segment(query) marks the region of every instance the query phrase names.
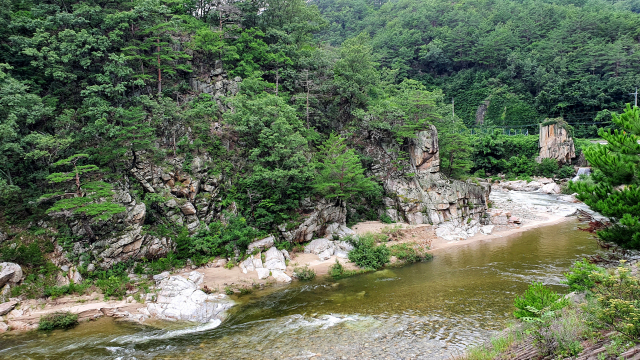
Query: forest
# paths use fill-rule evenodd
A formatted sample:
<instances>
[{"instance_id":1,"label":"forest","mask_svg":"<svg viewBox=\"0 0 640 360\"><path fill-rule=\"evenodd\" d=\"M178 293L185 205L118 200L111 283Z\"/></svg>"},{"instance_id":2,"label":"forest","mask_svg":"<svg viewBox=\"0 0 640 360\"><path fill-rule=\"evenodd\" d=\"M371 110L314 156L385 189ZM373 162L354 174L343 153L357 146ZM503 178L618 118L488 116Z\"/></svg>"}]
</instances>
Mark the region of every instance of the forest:
<instances>
[{"instance_id":1,"label":"forest","mask_svg":"<svg viewBox=\"0 0 640 360\"><path fill-rule=\"evenodd\" d=\"M308 198L333 198L350 204L349 221L386 219L379 212L384 191L371 172L373 160L362 151L364 140L392 139L402 146L397 159L406 158L407 141L432 124L438 129L443 174L461 180L472 176L571 176L574 168L535 162L538 127L545 119L563 117L576 138L596 137L598 130L616 128L610 118L632 100L639 74L640 1L620 1L470 0L462 2L401 0L385 2L360 0L195 1L185 0L50 1L0 0L0 217L3 223L30 225L54 217L60 220L57 234L69 244L79 240L64 223L72 220L81 222L90 241L94 235L90 224L124 212L123 206L109 200L112 190L127 186L137 201L146 204L145 231L167 231L177 237L184 230L164 222L158 206L167 199L142 187L130 172L143 162L165 166L176 157L183 160L180 171L191 172L193 158L207 153L209 174L224 178L219 203L222 208L233 209L228 233L213 226L199 236L219 245L266 233L299 218L301 203ZM223 76L238 87L235 95L195 91L193 84L207 76ZM19 258L15 251L3 251L5 261ZM578 154L588 142L577 140ZM183 248L194 249L188 240Z\"/></svg>"}]
</instances>

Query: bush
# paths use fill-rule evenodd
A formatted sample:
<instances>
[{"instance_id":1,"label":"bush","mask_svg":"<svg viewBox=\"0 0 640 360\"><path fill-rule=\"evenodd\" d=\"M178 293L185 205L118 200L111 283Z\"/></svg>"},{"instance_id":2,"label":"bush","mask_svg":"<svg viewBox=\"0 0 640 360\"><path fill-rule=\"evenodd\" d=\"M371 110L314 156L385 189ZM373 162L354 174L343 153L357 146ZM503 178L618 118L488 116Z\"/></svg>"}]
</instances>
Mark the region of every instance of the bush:
<instances>
[{"instance_id":1,"label":"bush","mask_svg":"<svg viewBox=\"0 0 640 360\"><path fill-rule=\"evenodd\" d=\"M548 288L541 283L533 282L522 296L515 297L514 304L517 310L513 313L516 318L532 318L540 316L540 312L544 309L552 311L561 309L569 304L569 300Z\"/></svg>"},{"instance_id":2,"label":"bush","mask_svg":"<svg viewBox=\"0 0 640 360\"><path fill-rule=\"evenodd\" d=\"M345 271L343 265L339 262L337 258L334 264L329 268L329 274L332 278L337 279L338 279L345 276Z\"/></svg>"},{"instance_id":3,"label":"bush","mask_svg":"<svg viewBox=\"0 0 640 360\"><path fill-rule=\"evenodd\" d=\"M56 286L46 287L44 291L44 296L53 299L69 294L77 294L82 295L92 284L91 280L86 280L82 283L76 285L73 281L68 285L60 286Z\"/></svg>"},{"instance_id":4,"label":"bush","mask_svg":"<svg viewBox=\"0 0 640 360\"><path fill-rule=\"evenodd\" d=\"M298 267L294 268L294 270L293 275L300 280L307 280L305 281L313 280L316 276L316 272L312 269L308 268L308 264L304 267Z\"/></svg>"},{"instance_id":5,"label":"bush","mask_svg":"<svg viewBox=\"0 0 640 360\"><path fill-rule=\"evenodd\" d=\"M574 166L566 165L559 169L557 173L557 177L563 179L572 178L574 175L575 171L573 167Z\"/></svg>"},{"instance_id":6,"label":"bush","mask_svg":"<svg viewBox=\"0 0 640 360\"><path fill-rule=\"evenodd\" d=\"M78 314L74 314L69 312L57 312L50 314L46 315L40 318L38 330L42 330L67 329L72 327L78 324Z\"/></svg>"},{"instance_id":7,"label":"bush","mask_svg":"<svg viewBox=\"0 0 640 360\"><path fill-rule=\"evenodd\" d=\"M423 255L418 254L418 253L414 248L410 247L406 244L395 244L390 247L390 252L391 256L395 256L397 259L402 261L406 263L413 263L424 260L428 260L432 258L432 255L427 253Z\"/></svg>"},{"instance_id":8,"label":"bush","mask_svg":"<svg viewBox=\"0 0 640 360\"><path fill-rule=\"evenodd\" d=\"M354 249L348 253L349 260L353 262L361 268L368 268L378 270L390 261L390 250L384 245L375 246L375 240L371 237L361 237L360 239L353 241Z\"/></svg>"},{"instance_id":9,"label":"bush","mask_svg":"<svg viewBox=\"0 0 640 360\"><path fill-rule=\"evenodd\" d=\"M23 266L32 267L39 267L45 265L46 261L38 243L35 241L27 245L21 244L14 247L7 245L0 248L0 259L4 262L13 262Z\"/></svg>"},{"instance_id":10,"label":"bush","mask_svg":"<svg viewBox=\"0 0 640 360\"><path fill-rule=\"evenodd\" d=\"M591 290L596 285L594 279L594 273L600 275L605 273L605 269L597 266L597 265L589 263L585 258L584 260L575 262L569 272L564 274L567 280L562 282L568 285L571 291L583 292Z\"/></svg>"},{"instance_id":11,"label":"bush","mask_svg":"<svg viewBox=\"0 0 640 360\"><path fill-rule=\"evenodd\" d=\"M96 285L100 288L106 298L111 297L122 298L126 295L127 285L129 281L128 277L120 277L112 276L106 279L100 279L96 281Z\"/></svg>"},{"instance_id":12,"label":"bush","mask_svg":"<svg viewBox=\"0 0 640 360\"><path fill-rule=\"evenodd\" d=\"M176 238L177 252L178 257L183 259L198 256L207 256L205 257L219 256L228 257L235 256L236 249L244 253L251 242L260 235L259 231L247 225L246 219L238 216L231 216L226 225L219 222L211 223L208 230L202 230L192 237L188 237L188 232L184 235L184 231Z\"/></svg>"},{"instance_id":13,"label":"bush","mask_svg":"<svg viewBox=\"0 0 640 360\"><path fill-rule=\"evenodd\" d=\"M552 177L555 175L559 168L557 160L548 158L544 158L546 159L542 159L541 163L537 165L537 171L538 175L546 177Z\"/></svg>"}]
</instances>

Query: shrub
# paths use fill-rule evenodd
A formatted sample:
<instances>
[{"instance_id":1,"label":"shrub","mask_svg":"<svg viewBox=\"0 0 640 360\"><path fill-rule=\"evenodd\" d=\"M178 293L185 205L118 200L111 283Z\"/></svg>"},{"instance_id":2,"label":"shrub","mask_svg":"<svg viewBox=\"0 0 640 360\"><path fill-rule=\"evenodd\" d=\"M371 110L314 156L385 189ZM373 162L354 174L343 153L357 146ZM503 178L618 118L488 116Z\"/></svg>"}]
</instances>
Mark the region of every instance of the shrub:
<instances>
[{"instance_id":1,"label":"shrub","mask_svg":"<svg viewBox=\"0 0 640 360\"><path fill-rule=\"evenodd\" d=\"M70 312L57 312L50 314L46 315L40 318L38 330L42 330L67 329L72 327L78 324L78 314L74 314Z\"/></svg>"},{"instance_id":2,"label":"shrub","mask_svg":"<svg viewBox=\"0 0 640 360\"><path fill-rule=\"evenodd\" d=\"M557 177L562 179L571 178L574 176L575 171L573 167L574 166L566 165L559 169L557 173Z\"/></svg>"},{"instance_id":3,"label":"shrub","mask_svg":"<svg viewBox=\"0 0 640 360\"><path fill-rule=\"evenodd\" d=\"M294 270L293 275L300 280L307 280L305 281L313 280L316 276L316 272L312 269L308 268L308 265L305 265L305 267L298 267L294 268Z\"/></svg>"},{"instance_id":4,"label":"shrub","mask_svg":"<svg viewBox=\"0 0 640 360\"><path fill-rule=\"evenodd\" d=\"M428 260L432 258L432 255L427 253L423 255L418 254L418 252L413 248L404 243L402 244L395 244L390 247L390 255L395 257L400 260L406 263L413 263L424 260Z\"/></svg>"},{"instance_id":5,"label":"shrub","mask_svg":"<svg viewBox=\"0 0 640 360\"><path fill-rule=\"evenodd\" d=\"M574 263L569 272L564 274L567 280L562 283L567 284L572 291L582 292L591 290L595 286L594 277L593 278L594 272L600 275L605 273L605 269L597 266L597 265L589 263L586 259Z\"/></svg>"},{"instance_id":6,"label":"shrub","mask_svg":"<svg viewBox=\"0 0 640 360\"><path fill-rule=\"evenodd\" d=\"M555 175L559 168L557 160L549 158L544 158L546 159L542 159L541 163L537 165L537 171L538 175L546 177L552 177Z\"/></svg>"},{"instance_id":7,"label":"shrub","mask_svg":"<svg viewBox=\"0 0 640 360\"><path fill-rule=\"evenodd\" d=\"M552 311L558 310L568 305L569 304L569 300L548 288L541 283L533 282L522 296L515 297L514 304L517 310L513 313L516 318L530 318L539 317L542 310L545 309Z\"/></svg>"},{"instance_id":8,"label":"shrub","mask_svg":"<svg viewBox=\"0 0 640 360\"><path fill-rule=\"evenodd\" d=\"M251 227L246 223L246 219L238 216L231 216L226 225L221 222L210 223L208 230L202 230L192 237L188 237L188 231L185 236L183 232L176 240L178 258L192 258L199 255L208 257L217 256L229 257L234 256L236 249L245 252L248 246L254 239L260 235L259 231Z\"/></svg>"},{"instance_id":9,"label":"shrub","mask_svg":"<svg viewBox=\"0 0 640 360\"><path fill-rule=\"evenodd\" d=\"M342 277L345 275L345 271L343 265L339 262L337 258L334 264L329 268L329 273L332 278L337 279Z\"/></svg>"},{"instance_id":10,"label":"shrub","mask_svg":"<svg viewBox=\"0 0 640 360\"><path fill-rule=\"evenodd\" d=\"M368 268L378 270L390 261L390 250L384 245L376 246L374 238L368 237L363 237L353 242L354 248L348 255L350 261L354 262L357 265L362 268Z\"/></svg>"},{"instance_id":11,"label":"shrub","mask_svg":"<svg viewBox=\"0 0 640 360\"><path fill-rule=\"evenodd\" d=\"M111 276L106 279L100 279L96 281L96 286L100 288L106 298L111 297L121 298L126 295L127 285L129 281L128 277L121 277Z\"/></svg>"},{"instance_id":12,"label":"shrub","mask_svg":"<svg viewBox=\"0 0 640 360\"><path fill-rule=\"evenodd\" d=\"M72 280L69 285L60 286L56 286L46 287L44 291L44 296L49 297L53 299L69 294L77 294L81 295L85 293L86 289L90 287L93 283L89 280L86 280L82 283L76 285Z\"/></svg>"},{"instance_id":13,"label":"shrub","mask_svg":"<svg viewBox=\"0 0 640 360\"><path fill-rule=\"evenodd\" d=\"M386 224L389 224L394 223L393 219L388 215L385 213L380 216L380 221Z\"/></svg>"},{"instance_id":14,"label":"shrub","mask_svg":"<svg viewBox=\"0 0 640 360\"><path fill-rule=\"evenodd\" d=\"M233 295L234 293L233 289L231 287L227 286L224 289L225 294L228 295Z\"/></svg>"}]
</instances>

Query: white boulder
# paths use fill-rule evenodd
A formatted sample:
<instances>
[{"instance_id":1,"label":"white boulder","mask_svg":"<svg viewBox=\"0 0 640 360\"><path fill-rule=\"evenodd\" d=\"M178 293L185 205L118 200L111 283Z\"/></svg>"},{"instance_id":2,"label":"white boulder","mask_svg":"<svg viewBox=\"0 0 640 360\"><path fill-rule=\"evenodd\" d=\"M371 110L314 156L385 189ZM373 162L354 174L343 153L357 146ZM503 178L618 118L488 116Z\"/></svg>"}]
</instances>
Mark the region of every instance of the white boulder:
<instances>
[{"instance_id":1,"label":"white boulder","mask_svg":"<svg viewBox=\"0 0 640 360\"><path fill-rule=\"evenodd\" d=\"M204 323L212 321L221 321L226 315L225 311L233 306L233 302L226 298L225 294L213 295L208 295L198 288L195 282L184 278L180 276L171 276L160 281L159 288L161 289L158 295L156 302L148 303L147 310L150 315L163 320L176 321L178 320Z\"/></svg>"},{"instance_id":2,"label":"white boulder","mask_svg":"<svg viewBox=\"0 0 640 360\"><path fill-rule=\"evenodd\" d=\"M271 247L265 254L265 260L264 267L270 270L285 270L286 268L285 258L281 251L274 247Z\"/></svg>"},{"instance_id":3,"label":"white boulder","mask_svg":"<svg viewBox=\"0 0 640 360\"><path fill-rule=\"evenodd\" d=\"M271 275L276 281L280 282L284 282L288 283L292 281L291 277L290 277L285 273L281 270L271 270Z\"/></svg>"},{"instance_id":4,"label":"white boulder","mask_svg":"<svg viewBox=\"0 0 640 360\"><path fill-rule=\"evenodd\" d=\"M561 191L560 186L555 183L552 182L545 185L540 188L540 192L546 193L549 194L559 194Z\"/></svg>"},{"instance_id":5,"label":"white boulder","mask_svg":"<svg viewBox=\"0 0 640 360\"><path fill-rule=\"evenodd\" d=\"M0 287L4 286L6 283L15 284L19 282L22 278L23 274L21 267L17 264L8 262L2 262L0 265Z\"/></svg>"},{"instance_id":6,"label":"white boulder","mask_svg":"<svg viewBox=\"0 0 640 360\"><path fill-rule=\"evenodd\" d=\"M262 251L271 248L274 244L275 240L275 236L269 236L269 237L253 242L252 243L248 245L248 249L247 252L249 253L253 253L254 249L259 249L257 250Z\"/></svg>"}]
</instances>

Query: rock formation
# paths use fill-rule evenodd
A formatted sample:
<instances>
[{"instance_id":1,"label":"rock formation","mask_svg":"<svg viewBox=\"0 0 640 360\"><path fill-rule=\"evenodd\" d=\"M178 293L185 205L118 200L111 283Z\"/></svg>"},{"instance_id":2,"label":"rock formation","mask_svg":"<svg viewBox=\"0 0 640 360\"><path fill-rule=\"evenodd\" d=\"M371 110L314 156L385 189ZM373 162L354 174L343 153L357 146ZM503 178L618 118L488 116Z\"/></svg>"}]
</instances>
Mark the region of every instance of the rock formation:
<instances>
[{"instance_id":1,"label":"rock formation","mask_svg":"<svg viewBox=\"0 0 640 360\"><path fill-rule=\"evenodd\" d=\"M557 160L560 165L571 163L571 159L575 158L575 148L574 143L562 121L558 120L559 121L540 127L539 142L540 153L536 160L539 164L544 158L549 158Z\"/></svg>"},{"instance_id":2,"label":"rock formation","mask_svg":"<svg viewBox=\"0 0 640 360\"><path fill-rule=\"evenodd\" d=\"M429 129L418 133L409 145L409 163L406 171L401 171L392 162L394 150L394 144L384 143L379 146L371 146L366 149L367 153L378 161L373 168L374 174L382 180L386 196L384 200L387 215L394 221L405 221L411 224L438 224L448 221L458 224L464 224L469 218L480 222L485 211L490 191L490 184L477 184L449 179L439 172L440 165L437 130L432 124Z\"/></svg>"}]
</instances>

